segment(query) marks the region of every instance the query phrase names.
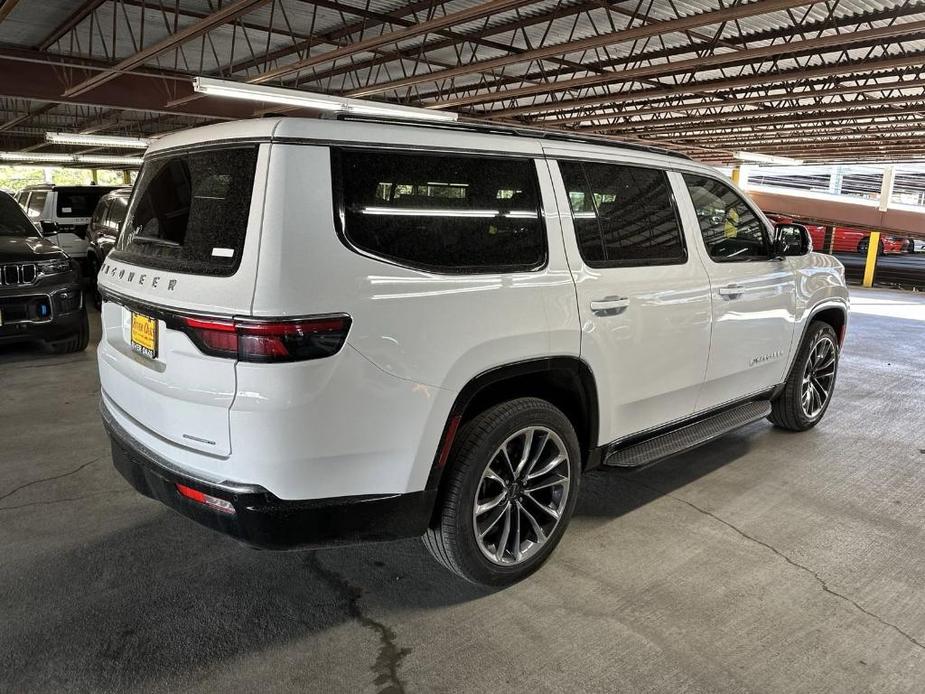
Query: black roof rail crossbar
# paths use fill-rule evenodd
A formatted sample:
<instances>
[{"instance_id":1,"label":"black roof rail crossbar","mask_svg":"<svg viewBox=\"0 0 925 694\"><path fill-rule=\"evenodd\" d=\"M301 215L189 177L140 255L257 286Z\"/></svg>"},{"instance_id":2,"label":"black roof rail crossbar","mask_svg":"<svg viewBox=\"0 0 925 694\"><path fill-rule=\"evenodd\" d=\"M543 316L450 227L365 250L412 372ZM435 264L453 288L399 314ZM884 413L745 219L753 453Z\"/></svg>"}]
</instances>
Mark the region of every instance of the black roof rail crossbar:
<instances>
[{"instance_id":1,"label":"black roof rail crossbar","mask_svg":"<svg viewBox=\"0 0 925 694\"><path fill-rule=\"evenodd\" d=\"M412 125L418 127L488 133L589 144L635 150L693 161L691 157L685 154L657 146L631 142L618 141L599 135L585 135L562 131L547 130L533 126L496 123L475 120L441 121L403 117L373 116L338 112L333 114L326 114L323 118L327 119L396 125Z\"/></svg>"}]
</instances>

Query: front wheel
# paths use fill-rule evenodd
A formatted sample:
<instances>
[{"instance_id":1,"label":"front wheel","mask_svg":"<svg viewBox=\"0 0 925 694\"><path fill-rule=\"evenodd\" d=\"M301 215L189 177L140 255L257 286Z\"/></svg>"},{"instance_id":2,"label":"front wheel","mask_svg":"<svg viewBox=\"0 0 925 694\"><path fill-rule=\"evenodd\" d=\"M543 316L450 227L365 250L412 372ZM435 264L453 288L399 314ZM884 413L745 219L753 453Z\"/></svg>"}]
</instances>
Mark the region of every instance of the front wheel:
<instances>
[{"instance_id":1,"label":"front wheel","mask_svg":"<svg viewBox=\"0 0 925 694\"><path fill-rule=\"evenodd\" d=\"M458 575L473 583L496 587L508 585L524 578L541 566L561 539L575 506L581 469L579 444L572 424L564 414L548 402L537 398L519 398L492 407L470 420L461 430L451 457L439 515L424 537L425 544L436 560Z\"/></svg>"},{"instance_id":2,"label":"front wheel","mask_svg":"<svg viewBox=\"0 0 925 694\"><path fill-rule=\"evenodd\" d=\"M828 407L834 389L840 351L837 337L833 328L825 323L815 320L809 327L783 391L772 404L772 412L768 419L778 427L794 431L804 431L810 429L820 421Z\"/></svg>"}]
</instances>

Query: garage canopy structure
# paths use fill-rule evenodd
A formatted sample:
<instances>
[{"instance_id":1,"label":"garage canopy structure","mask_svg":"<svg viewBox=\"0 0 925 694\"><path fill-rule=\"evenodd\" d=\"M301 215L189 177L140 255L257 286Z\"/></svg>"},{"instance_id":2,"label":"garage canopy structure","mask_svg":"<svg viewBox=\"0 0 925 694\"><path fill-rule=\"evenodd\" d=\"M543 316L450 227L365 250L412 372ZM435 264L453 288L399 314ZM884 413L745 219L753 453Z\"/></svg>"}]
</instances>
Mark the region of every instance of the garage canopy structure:
<instances>
[{"instance_id":1,"label":"garage canopy structure","mask_svg":"<svg viewBox=\"0 0 925 694\"><path fill-rule=\"evenodd\" d=\"M729 163L737 149L818 161L873 161L910 159L925 155L925 3L917 0L446 0L42 0L2 0L0 7L0 150L33 152L75 151L45 142L45 131L60 131L147 137L208 122L279 112L282 108L194 94L191 78L202 76L458 112L462 117L592 133L624 140L654 142L711 163ZM119 150L99 146L93 151L121 154Z\"/></svg>"}]
</instances>

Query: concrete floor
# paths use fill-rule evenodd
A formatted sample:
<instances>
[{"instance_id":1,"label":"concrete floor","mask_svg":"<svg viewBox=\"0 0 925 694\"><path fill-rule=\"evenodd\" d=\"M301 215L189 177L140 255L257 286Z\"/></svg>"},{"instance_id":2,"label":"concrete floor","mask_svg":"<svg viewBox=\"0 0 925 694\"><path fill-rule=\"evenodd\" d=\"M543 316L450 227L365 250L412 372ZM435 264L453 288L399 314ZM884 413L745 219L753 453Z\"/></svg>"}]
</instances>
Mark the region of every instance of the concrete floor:
<instances>
[{"instance_id":1,"label":"concrete floor","mask_svg":"<svg viewBox=\"0 0 925 694\"><path fill-rule=\"evenodd\" d=\"M132 492L113 469L97 413L98 389L94 353L52 358L27 349L0 351L0 382L4 398L0 430L0 691L304 691L397 692L482 691L581 692L922 692L925 685L925 301L919 294L855 290L853 315L834 402L821 426L806 434L783 433L762 422L659 466L629 475L601 472L585 477L576 516L553 559L534 578L500 593L490 593L463 583L434 564L419 541L306 553L259 553L211 532Z\"/></svg>"}]
</instances>

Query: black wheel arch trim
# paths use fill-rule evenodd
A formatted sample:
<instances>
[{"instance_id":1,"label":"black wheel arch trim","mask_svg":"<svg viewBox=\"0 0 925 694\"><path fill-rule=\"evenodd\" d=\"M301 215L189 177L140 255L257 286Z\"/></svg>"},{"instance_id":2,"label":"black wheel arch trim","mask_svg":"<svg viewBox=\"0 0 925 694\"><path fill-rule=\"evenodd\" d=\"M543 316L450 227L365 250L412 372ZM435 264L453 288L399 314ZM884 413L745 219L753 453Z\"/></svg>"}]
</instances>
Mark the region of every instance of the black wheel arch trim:
<instances>
[{"instance_id":1,"label":"black wheel arch trim","mask_svg":"<svg viewBox=\"0 0 925 694\"><path fill-rule=\"evenodd\" d=\"M847 304L837 300L829 300L822 302L810 310L804 322L799 340L794 343L792 350L793 353L785 375L784 383L780 384L775 391L773 399L782 391L786 384L786 380L789 376L796 362L800 348L808 333L809 328L817 316L824 311L833 310L837 310L842 313L843 323L844 327L840 335L836 330L840 351L843 345L844 339L844 332L847 327L849 310Z\"/></svg>"},{"instance_id":2,"label":"black wheel arch trim","mask_svg":"<svg viewBox=\"0 0 925 694\"><path fill-rule=\"evenodd\" d=\"M581 454L586 458L584 469L600 463L596 456L599 427L599 404L595 377L589 365L578 356L556 356L524 360L491 368L472 378L458 393L445 422L437 449L435 453L427 483L426 490L438 489L455 436L458 427L468 408L478 396L491 386L520 377L557 371L569 373L576 376L581 386L578 396L581 400L581 405L586 414L586 433L587 445Z\"/></svg>"}]
</instances>

